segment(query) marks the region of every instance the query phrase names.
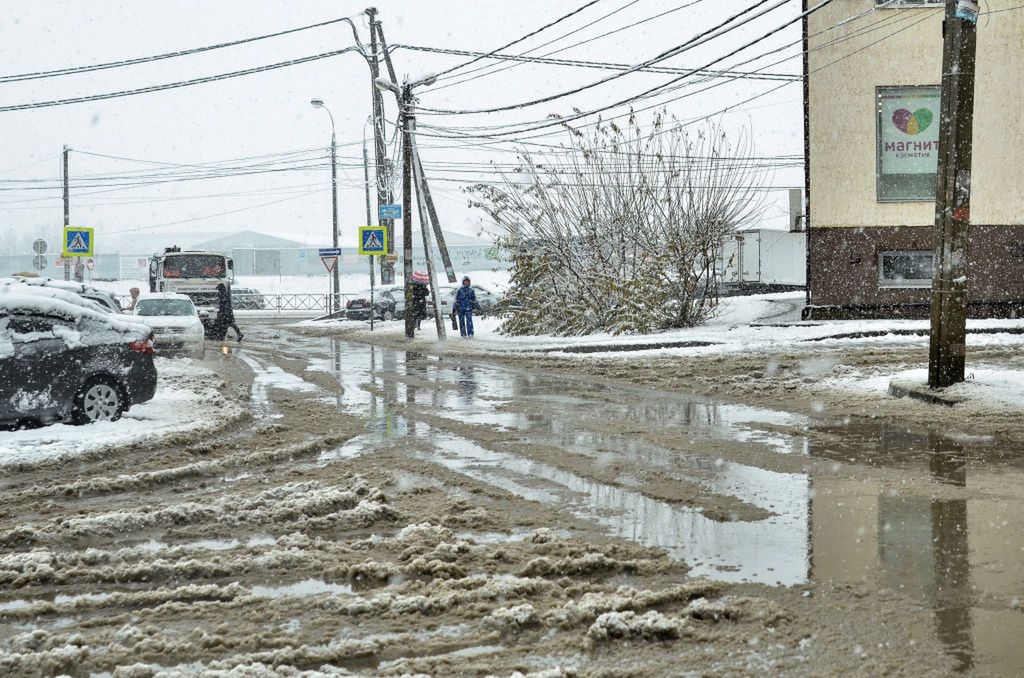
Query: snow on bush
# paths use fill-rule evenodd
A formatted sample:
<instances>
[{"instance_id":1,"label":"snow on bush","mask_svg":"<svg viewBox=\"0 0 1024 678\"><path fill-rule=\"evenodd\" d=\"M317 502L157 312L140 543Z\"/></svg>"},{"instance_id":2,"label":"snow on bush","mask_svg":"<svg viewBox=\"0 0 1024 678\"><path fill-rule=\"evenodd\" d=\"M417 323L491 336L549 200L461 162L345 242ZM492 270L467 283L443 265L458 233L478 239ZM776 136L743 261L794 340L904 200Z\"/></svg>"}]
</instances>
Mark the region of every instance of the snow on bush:
<instances>
[{"instance_id":1,"label":"snow on bush","mask_svg":"<svg viewBox=\"0 0 1024 678\"><path fill-rule=\"evenodd\" d=\"M689 327L703 323L718 307L716 264L724 240L755 219L761 210L760 176L746 135L733 142L713 123L692 133L659 113L650 132L643 132L633 117L624 130L612 122L599 124L590 136L566 125L572 144L549 152L523 152L523 165L505 176L502 186L478 185L469 189L477 197L471 204L486 211L498 228L499 244L513 263L502 331L514 335L541 334L644 333L659 329Z\"/></svg>"}]
</instances>

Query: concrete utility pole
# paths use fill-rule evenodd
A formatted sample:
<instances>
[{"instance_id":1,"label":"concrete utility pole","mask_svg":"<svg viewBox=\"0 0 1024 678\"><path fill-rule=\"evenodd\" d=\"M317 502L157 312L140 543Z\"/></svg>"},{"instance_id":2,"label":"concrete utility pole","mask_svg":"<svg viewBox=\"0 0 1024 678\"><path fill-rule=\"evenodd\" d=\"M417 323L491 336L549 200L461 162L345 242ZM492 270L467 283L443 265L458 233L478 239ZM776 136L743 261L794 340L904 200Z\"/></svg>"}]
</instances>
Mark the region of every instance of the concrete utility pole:
<instances>
[{"instance_id":1,"label":"concrete utility pole","mask_svg":"<svg viewBox=\"0 0 1024 678\"><path fill-rule=\"evenodd\" d=\"M404 317L406 338L410 339L414 338L415 322L412 311L414 303L413 286L412 202L412 189L413 139L415 131L415 117L413 107L412 84L405 84L402 89L401 102L401 113L403 133L403 163L402 167L403 209L403 265L405 310Z\"/></svg>"},{"instance_id":2,"label":"concrete utility pole","mask_svg":"<svg viewBox=\"0 0 1024 678\"><path fill-rule=\"evenodd\" d=\"M968 229L970 220L970 201L976 41L976 28L979 6L974 0L947 0L943 26L944 38L940 116L940 132L935 217L936 237L931 307L931 324L928 383L930 388L940 388L964 381L967 302Z\"/></svg>"},{"instance_id":3,"label":"concrete utility pole","mask_svg":"<svg viewBox=\"0 0 1024 678\"><path fill-rule=\"evenodd\" d=\"M69 155L69 149L66 144L63 148L62 162L63 182L63 197L64 219L64 227L70 226L70 203L69 180L69 169L68 165ZM71 280L71 267L70 258L62 256L64 263L64 278L67 282ZM61 250L63 254L63 243Z\"/></svg>"},{"instance_id":4,"label":"concrete utility pole","mask_svg":"<svg viewBox=\"0 0 1024 678\"><path fill-rule=\"evenodd\" d=\"M369 17L370 31L370 53L367 60L371 71L371 84L374 130L376 174L377 184L377 205L390 204L393 199L388 174L389 169L387 164L383 97L381 91L374 85L380 76L378 56L378 33L382 34L379 21L376 20L377 8L369 7L364 12ZM394 284L394 264L386 256L381 258L381 284ZM379 219L375 222L386 227L388 254L394 254L394 221L390 219L381 221ZM374 223L368 221L367 225Z\"/></svg>"}]
</instances>

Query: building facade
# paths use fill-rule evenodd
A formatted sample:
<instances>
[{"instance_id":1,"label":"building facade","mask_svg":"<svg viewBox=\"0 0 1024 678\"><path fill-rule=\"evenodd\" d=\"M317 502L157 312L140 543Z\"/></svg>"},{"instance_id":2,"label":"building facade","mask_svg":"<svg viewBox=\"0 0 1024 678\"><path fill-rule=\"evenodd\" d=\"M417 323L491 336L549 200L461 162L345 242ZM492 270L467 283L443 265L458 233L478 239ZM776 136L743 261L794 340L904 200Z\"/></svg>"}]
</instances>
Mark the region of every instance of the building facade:
<instances>
[{"instance_id":1,"label":"building facade","mask_svg":"<svg viewBox=\"0 0 1024 678\"><path fill-rule=\"evenodd\" d=\"M926 316L929 308L934 240L936 173L945 0L838 0L804 18L804 34L807 260L808 296L805 317L859 317ZM1024 114L1024 13L1018 0L987 0L978 21L968 290L971 315L1016 315L1024 313ZM817 3L804 1L805 10Z\"/></svg>"}]
</instances>

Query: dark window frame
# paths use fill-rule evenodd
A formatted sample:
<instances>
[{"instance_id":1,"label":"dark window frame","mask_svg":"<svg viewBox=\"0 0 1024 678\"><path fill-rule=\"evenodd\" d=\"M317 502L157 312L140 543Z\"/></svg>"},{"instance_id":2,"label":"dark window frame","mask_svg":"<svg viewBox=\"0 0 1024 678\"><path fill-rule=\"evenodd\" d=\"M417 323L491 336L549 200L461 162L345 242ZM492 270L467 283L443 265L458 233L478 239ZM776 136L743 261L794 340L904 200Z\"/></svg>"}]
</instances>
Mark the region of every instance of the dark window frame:
<instances>
[{"instance_id":1,"label":"dark window frame","mask_svg":"<svg viewBox=\"0 0 1024 678\"><path fill-rule=\"evenodd\" d=\"M934 252L930 250L893 250L878 253L878 284L880 289L930 289L932 285L932 277L922 278L885 279L885 258L893 256L916 256L929 255L932 259L934 272Z\"/></svg>"}]
</instances>

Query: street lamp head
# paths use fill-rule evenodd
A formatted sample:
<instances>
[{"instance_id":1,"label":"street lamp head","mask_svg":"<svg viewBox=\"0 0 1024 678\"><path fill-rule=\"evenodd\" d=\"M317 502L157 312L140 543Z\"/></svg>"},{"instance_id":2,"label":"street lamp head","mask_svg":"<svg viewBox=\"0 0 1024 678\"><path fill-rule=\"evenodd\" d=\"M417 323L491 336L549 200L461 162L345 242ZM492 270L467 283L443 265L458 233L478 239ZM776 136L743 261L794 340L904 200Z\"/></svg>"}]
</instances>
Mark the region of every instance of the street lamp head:
<instances>
[{"instance_id":1,"label":"street lamp head","mask_svg":"<svg viewBox=\"0 0 1024 678\"><path fill-rule=\"evenodd\" d=\"M310 101L311 105L315 108L320 108L324 107L324 103L323 99L315 98Z\"/></svg>"},{"instance_id":2,"label":"street lamp head","mask_svg":"<svg viewBox=\"0 0 1024 678\"><path fill-rule=\"evenodd\" d=\"M383 77L379 77L374 80L375 87L383 91L391 91L397 94L401 94L399 87L388 79Z\"/></svg>"}]
</instances>

